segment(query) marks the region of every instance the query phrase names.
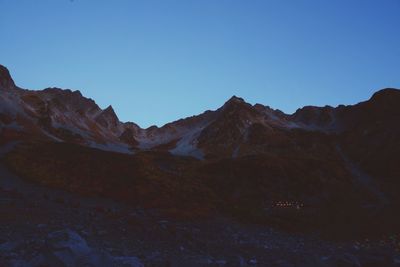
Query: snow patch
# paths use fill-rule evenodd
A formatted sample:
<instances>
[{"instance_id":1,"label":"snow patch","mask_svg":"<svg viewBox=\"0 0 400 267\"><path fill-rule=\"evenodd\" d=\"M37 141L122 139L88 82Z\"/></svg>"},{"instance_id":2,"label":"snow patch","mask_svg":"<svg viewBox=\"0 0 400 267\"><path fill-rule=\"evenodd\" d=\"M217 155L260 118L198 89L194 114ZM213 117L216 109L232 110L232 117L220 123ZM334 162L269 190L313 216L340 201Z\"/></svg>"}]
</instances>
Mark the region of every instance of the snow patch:
<instances>
[{"instance_id":1,"label":"snow patch","mask_svg":"<svg viewBox=\"0 0 400 267\"><path fill-rule=\"evenodd\" d=\"M122 153L129 154L134 154L129 145L121 143L104 143L106 144L97 143L93 141L88 141L87 144L89 147L98 149L106 151Z\"/></svg>"}]
</instances>

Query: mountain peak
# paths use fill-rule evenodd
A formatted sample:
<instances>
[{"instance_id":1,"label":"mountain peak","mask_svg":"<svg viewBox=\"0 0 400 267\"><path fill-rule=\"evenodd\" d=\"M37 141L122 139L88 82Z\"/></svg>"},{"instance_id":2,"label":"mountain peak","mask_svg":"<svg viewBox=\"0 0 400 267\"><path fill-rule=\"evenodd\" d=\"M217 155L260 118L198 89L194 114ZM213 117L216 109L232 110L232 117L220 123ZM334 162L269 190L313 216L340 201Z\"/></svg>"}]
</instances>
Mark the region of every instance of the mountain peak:
<instances>
[{"instance_id":1,"label":"mountain peak","mask_svg":"<svg viewBox=\"0 0 400 267\"><path fill-rule=\"evenodd\" d=\"M7 89L15 87L15 84L10 74L8 69L2 65L0 65L0 88Z\"/></svg>"},{"instance_id":2,"label":"mountain peak","mask_svg":"<svg viewBox=\"0 0 400 267\"><path fill-rule=\"evenodd\" d=\"M102 110L100 114L97 116L96 121L104 127L109 128L107 127L113 126L111 127L116 127L119 122L119 120L112 106L110 104L106 109Z\"/></svg>"},{"instance_id":3,"label":"mountain peak","mask_svg":"<svg viewBox=\"0 0 400 267\"><path fill-rule=\"evenodd\" d=\"M105 108L103 112L113 114L115 114L115 112L112 106L113 105L109 105L106 109Z\"/></svg>"},{"instance_id":4,"label":"mountain peak","mask_svg":"<svg viewBox=\"0 0 400 267\"><path fill-rule=\"evenodd\" d=\"M240 97L238 97L235 95L233 95L227 102L227 103L231 102L244 103L245 103L244 99Z\"/></svg>"},{"instance_id":5,"label":"mountain peak","mask_svg":"<svg viewBox=\"0 0 400 267\"><path fill-rule=\"evenodd\" d=\"M118 117L115 112L112 106L110 104L108 107L101 112L101 116L108 118L114 121L114 122L118 122L119 121Z\"/></svg>"},{"instance_id":6,"label":"mountain peak","mask_svg":"<svg viewBox=\"0 0 400 267\"><path fill-rule=\"evenodd\" d=\"M384 88L386 89L382 89L376 92L372 95L371 100L375 100L387 98L398 97L400 96L400 89L390 88Z\"/></svg>"},{"instance_id":7,"label":"mountain peak","mask_svg":"<svg viewBox=\"0 0 400 267\"><path fill-rule=\"evenodd\" d=\"M223 106L223 108L229 107L242 106L247 104L244 100L243 98L238 97L234 95L228 100L227 100Z\"/></svg>"}]
</instances>

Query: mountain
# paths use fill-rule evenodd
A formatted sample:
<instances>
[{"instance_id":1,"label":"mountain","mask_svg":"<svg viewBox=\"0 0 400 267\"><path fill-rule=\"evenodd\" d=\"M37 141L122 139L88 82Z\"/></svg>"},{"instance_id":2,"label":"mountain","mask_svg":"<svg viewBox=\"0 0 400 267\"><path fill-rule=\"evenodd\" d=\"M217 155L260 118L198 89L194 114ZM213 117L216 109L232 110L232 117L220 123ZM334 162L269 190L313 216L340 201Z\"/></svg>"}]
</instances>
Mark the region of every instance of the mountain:
<instances>
[{"instance_id":1,"label":"mountain","mask_svg":"<svg viewBox=\"0 0 400 267\"><path fill-rule=\"evenodd\" d=\"M217 110L178 120L159 127L154 126L144 129L132 122L121 122L111 106L103 110L91 99L85 97L78 91L49 88L37 91L23 89L16 86L7 69L0 66L0 144L17 143L16 148L7 155L6 162L10 168L30 181L87 195L93 195L111 198L131 204L160 209L171 215L189 217L204 216L217 213L229 214L241 220L272 224L292 230L329 229L348 229L348 233L382 232L394 229L400 221L395 210L400 208L400 161L400 127L397 122L400 114L400 89L384 89L377 92L368 100L354 105L333 107L317 107L309 106L299 109L293 115L259 104L251 105L235 95ZM282 203L296 209L282 210Z\"/></svg>"},{"instance_id":2,"label":"mountain","mask_svg":"<svg viewBox=\"0 0 400 267\"><path fill-rule=\"evenodd\" d=\"M178 155L194 156L198 158L213 158L234 157L262 152L270 146L281 142L286 143L293 132L300 131L336 134L356 130L357 124L361 127L377 120L382 116L396 116L399 90L393 89L385 89L378 92L368 101L353 106L325 107L317 107L307 106L290 115L260 104L250 105L241 98L234 96L219 109L169 123L160 128L155 126L143 129L131 122L124 123L120 121L111 106L103 110L91 99L86 98L78 91L64 90L57 88L49 88L39 91L26 90L16 87L7 69L1 65L0 70L1 109L2 128L17 135L68 142L106 150L128 153L139 150L163 150Z\"/></svg>"}]
</instances>

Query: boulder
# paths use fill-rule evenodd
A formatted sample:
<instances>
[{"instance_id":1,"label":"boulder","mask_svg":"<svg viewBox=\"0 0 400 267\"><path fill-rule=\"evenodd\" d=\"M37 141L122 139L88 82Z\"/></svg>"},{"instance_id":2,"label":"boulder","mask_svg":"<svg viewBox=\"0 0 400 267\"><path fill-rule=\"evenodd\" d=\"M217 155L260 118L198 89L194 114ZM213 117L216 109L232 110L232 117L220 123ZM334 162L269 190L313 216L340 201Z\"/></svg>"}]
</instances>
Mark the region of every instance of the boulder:
<instances>
[{"instance_id":1,"label":"boulder","mask_svg":"<svg viewBox=\"0 0 400 267\"><path fill-rule=\"evenodd\" d=\"M89 247L86 241L78 234L71 230L68 229L59 231L49 234L46 240L46 244L35 258L31 262L32 266L49 266L72 267L84 266L85 267L103 267L114 266L112 257L106 253Z\"/></svg>"}]
</instances>

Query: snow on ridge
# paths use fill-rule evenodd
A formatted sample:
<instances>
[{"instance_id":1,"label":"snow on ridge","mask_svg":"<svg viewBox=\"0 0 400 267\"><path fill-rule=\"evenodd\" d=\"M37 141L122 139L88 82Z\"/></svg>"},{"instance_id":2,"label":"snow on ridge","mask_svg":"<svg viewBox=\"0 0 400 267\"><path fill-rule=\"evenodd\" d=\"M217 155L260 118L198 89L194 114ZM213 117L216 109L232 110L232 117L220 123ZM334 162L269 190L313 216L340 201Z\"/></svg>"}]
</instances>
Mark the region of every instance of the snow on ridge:
<instances>
[{"instance_id":1,"label":"snow on ridge","mask_svg":"<svg viewBox=\"0 0 400 267\"><path fill-rule=\"evenodd\" d=\"M102 150L105 151L115 152L127 154L134 154L129 145L121 143L110 143L110 142L103 144L92 141L88 141L87 144L89 147Z\"/></svg>"},{"instance_id":2,"label":"snow on ridge","mask_svg":"<svg viewBox=\"0 0 400 267\"><path fill-rule=\"evenodd\" d=\"M174 155L179 155L192 156L199 159L204 159L204 155L202 151L202 150L197 147L198 142L197 138L198 138L201 132L205 127L206 126L201 126L203 127L198 127L193 129L188 132L178 141L174 149L169 150L170 153Z\"/></svg>"},{"instance_id":3,"label":"snow on ridge","mask_svg":"<svg viewBox=\"0 0 400 267\"><path fill-rule=\"evenodd\" d=\"M224 110L208 111L199 115L186 118L167 124L160 128L155 127L142 130L139 126L133 127L125 123L106 117L104 123L99 123L96 119L108 109L103 110L91 99L81 99L82 96L67 94L66 98L57 91L37 91L27 92L23 89L19 89L5 92L0 95L0 112L14 118L23 117L23 121L17 121L17 124L10 124L9 127L21 128L27 125L38 129L53 140L62 141L59 137L52 135L44 127L39 125L35 126L37 119L46 119L51 118L51 127L65 129L81 136L88 145L99 149L124 153L132 153L131 146L120 140L120 136L128 129L132 129L132 136L138 143L136 149L149 150L158 146L175 142L175 146L169 150L170 154L192 156L200 159L204 159L204 153L198 146L198 139L202 131L218 118L226 119L226 116L219 116ZM336 131L338 127L334 113L330 114L333 118L328 124L320 124L313 122L308 123L297 121L294 117L266 107L259 104L252 112L248 108L239 111L239 119L232 121L242 134L245 140L249 129L253 124L261 124L270 129L294 129L298 128L310 131ZM234 157L238 155L241 148L237 147L232 155ZM28 98L32 95L43 101L36 102L36 98Z\"/></svg>"},{"instance_id":4,"label":"snow on ridge","mask_svg":"<svg viewBox=\"0 0 400 267\"><path fill-rule=\"evenodd\" d=\"M0 95L0 112L3 113L15 116L17 114L25 114L22 108L21 102L19 98L15 95L10 93L11 92L2 92Z\"/></svg>"},{"instance_id":5,"label":"snow on ridge","mask_svg":"<svg viewBox=\"0 0 400 267\"><path fill-rule=\"evenodd\" d=\"M179 140L177 146L190 141L190 140L198 137L201 131L211 123L211 120L203 119L196 124L188 126L184 125L174 126L176 127L171 126L159 128L155 130L143 130L135 137L139 143L139 149L150 149L154 147L159 145L166 144L175 140Z\"/></svg>"}]
</instances>

